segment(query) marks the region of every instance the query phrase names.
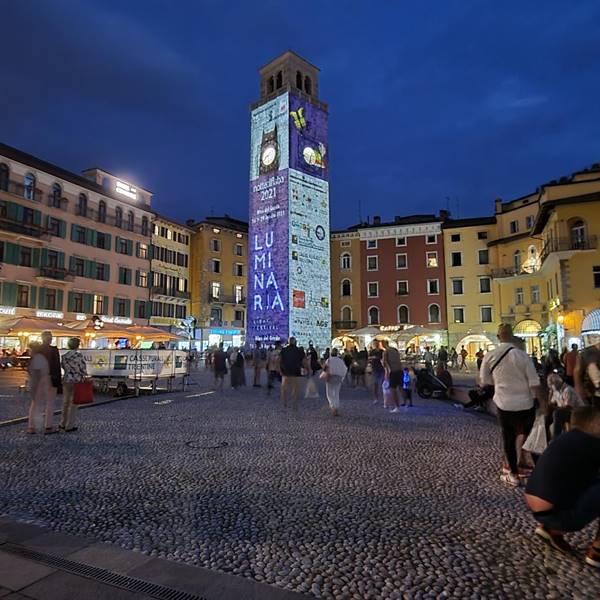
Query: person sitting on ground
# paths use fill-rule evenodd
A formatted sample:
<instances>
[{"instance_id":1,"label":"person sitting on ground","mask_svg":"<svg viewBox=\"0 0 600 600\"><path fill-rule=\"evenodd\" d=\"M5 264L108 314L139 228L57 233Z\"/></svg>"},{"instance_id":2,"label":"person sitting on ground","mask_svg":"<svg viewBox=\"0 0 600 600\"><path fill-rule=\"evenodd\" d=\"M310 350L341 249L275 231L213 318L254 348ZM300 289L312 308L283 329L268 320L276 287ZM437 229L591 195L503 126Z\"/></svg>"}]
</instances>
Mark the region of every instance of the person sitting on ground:
<instances>
[{"instance_id":1,"label":"person sitting on ground","mask_svg":"<svg viewBox=\"0 0 600 600\"><path fill-rule=\"evenodd\" d=\"M579 397L573 387L569 385L557 374L554 373L548 376L547 382L549 393L549 414L547 418L547 430L550 423L553 423L553 437L556 438L561 434L565 425L569 423L571 415L573 409L585 405Z\"/></svg>"},{"instance_id":2,"label":"person sitting on ground","mask_svg":"<svg viewBox=\"0 0 600 600\"><path fill-rule=\"evenodd\" d=\"M572 549L564 538L564 533L579 531L595 520L600 518L600 409L588 406L573 410L571 421L572 430L562 435L550 444L539 459L526 485L525 501L539 524L534 532L555 549L567 553ZM590 565L600 569L600 521L595 539L587 550L585 561Z\"/></svg>"}]
</instances>

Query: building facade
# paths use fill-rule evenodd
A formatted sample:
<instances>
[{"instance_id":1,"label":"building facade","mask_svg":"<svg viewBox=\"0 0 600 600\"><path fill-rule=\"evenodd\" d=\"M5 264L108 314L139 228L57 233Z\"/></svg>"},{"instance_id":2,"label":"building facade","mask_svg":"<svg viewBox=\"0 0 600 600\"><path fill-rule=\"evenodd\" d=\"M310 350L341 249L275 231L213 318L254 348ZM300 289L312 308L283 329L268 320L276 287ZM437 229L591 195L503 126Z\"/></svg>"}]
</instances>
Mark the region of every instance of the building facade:
<instances>
[{"instance_id":1,"label":"building facade","mask_svg":"<svg viewBox=\"0 0 600 600\"><path fill-rule=\"evenodd\" d=\"M492 266L488 244L496 239L496 217L491 217L462 219L447 219L442 225L444 245L448 334L448 346L460 349L463 345L473 360L479 348L486 350L495 345L499 314L493 291Z\"/></svg>"},{"instance_id":2,"label":"building facade","mask_svg":"<svg viewBox=\"0 0 600 600\"><path fill-rule=\"evenodd\" d=\"M198 223L187 222L192 231L190 272L191 288L191 315L196 318L196 341L199 348L204 349L224 341L226 346L231 345L240 346L244 341L246 325L246 310L248 263L248 223L225 216L223 217L209 217Z\"/></svg>"},{"instance_id":3,"label":"building facade","mask_svg":"<svg viewBox=\"0 0 600 600\"><path fill-rule=\"evenodd\" d=\"M152 213L150 192L100 169L90 169L78 175L4 144L0 144L0 297L0 316L24 315L51 318L63 321L88 319L95 315L110 323L147 323L150 313L148 288L137 284L141 275L150 271L149 253Z\"/></svg>"},{"instance_id":4,"label":"building facade","mask_svg":"<svg viewBox=\"0 0 600 600\"><path fill-rule=\"evenodd\" d=\"M190 248L193 229L156 214L152 226L152 241L150 250L151 264L151 281L147 279L143 282L150 287L150 296L152 303L152 315L149 323L154 326L179 327L182 320L190 316L190 307L191 291L189 270L190 260Z\"/></svg>"}]
</instances>

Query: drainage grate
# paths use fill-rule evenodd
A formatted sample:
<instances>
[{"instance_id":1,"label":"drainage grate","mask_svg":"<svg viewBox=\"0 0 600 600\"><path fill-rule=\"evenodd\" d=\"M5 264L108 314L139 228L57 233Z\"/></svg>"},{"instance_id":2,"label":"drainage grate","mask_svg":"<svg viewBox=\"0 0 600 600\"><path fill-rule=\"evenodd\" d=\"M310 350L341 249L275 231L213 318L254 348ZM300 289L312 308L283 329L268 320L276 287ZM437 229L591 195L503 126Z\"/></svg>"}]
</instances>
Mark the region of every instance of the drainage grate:
<instances>
[{"instance_id":1,"label":"drainage grate","mask_svg":"<svg viewBox=\"0 0 600 600\"><path fill-rule=\"evenodd\" d=\"M5 543L1 547L3 551L53 567L61 570L88 578L102 583L134 592L142 593L160 600L207 600L205 597L187 593L171 588L113 572L108 570L88 565L52 555L42 553L9 543Z\"/></svg>"}]
</instances>

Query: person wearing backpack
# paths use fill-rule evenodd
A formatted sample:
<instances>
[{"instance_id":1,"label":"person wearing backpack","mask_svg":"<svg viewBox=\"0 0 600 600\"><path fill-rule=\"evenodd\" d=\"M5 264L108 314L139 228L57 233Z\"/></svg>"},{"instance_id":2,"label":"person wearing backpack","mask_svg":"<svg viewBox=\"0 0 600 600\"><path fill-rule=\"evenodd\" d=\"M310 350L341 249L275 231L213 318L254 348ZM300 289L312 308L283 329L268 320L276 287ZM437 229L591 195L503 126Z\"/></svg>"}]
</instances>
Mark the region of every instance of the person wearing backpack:
<instances>
[{"instance_id":1,"label":"person wearing backpack","mask_svg":"<svg viewBox=\"0 0 600 600\"><path fill-rule=\"evenodd\" d=\"M513 487L520 485L517 449L517 440L521 435L526 439L532 429L536 414L535 402L542 397L539 377L528 354L516 346L511 325L504 323L499 326L498 332L499 346L487 353L482 362L480 373L480 380L482 385L494 386L493 401L497 408L498 417L502 432L504 451L510 472L501 474L501 481Z\"/></svg>"},{"instance_id":2,"label":"person wearing backpack","mask_svg":"<svg viewBox=\"0 0 600 600\"><path fill-rule=\"evenodd\" d=\"M266 349L262 346L260 341L256 341L255 348L253 354L254 372L254 376L253 387L261 387L261 374L262 370L266 368L267 356Z\"/></svg>"}]
</instances>

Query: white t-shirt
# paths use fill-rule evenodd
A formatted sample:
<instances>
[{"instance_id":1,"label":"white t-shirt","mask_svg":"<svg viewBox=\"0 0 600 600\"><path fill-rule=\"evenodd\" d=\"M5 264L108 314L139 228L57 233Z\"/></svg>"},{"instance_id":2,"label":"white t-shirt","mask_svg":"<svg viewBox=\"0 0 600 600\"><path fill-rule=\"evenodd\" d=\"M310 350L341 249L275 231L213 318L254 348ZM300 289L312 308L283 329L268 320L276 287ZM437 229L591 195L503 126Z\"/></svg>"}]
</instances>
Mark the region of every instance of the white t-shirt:
<instances>
[{"instance_id":1,"label":"white t-shirt","mask_svg":"<svg viewBox=\"0 0 600 600\"><path fill-rule=\"evenodd\" d=\"M342 359L341 360L338 356L334 356L329 358L326 362L327 373L334 376L338 376L344 378L348 369Z\"/></svg>"},{"instance_id":2,"label":"white t-shirt","mask_svg":"<svg viewBox=\"0 0 600 600\"><path fill-rule=\"evenodd\" d=\"M506 411L518 411L530 409L534 404L530 388L540 385L539 377L528 354L509 343L501 343L497 348L487 353L482 362L480 372L481 382L485 385L495 385L495 391L493 400L497 407ZM494 370L492 375L491 370L497 361L512 345L513 347Z\"/></svg>"},{"instance_id":3,"label":"white t-shirt","mask_svg":"<svg viewBox=\"0 0 600 600\"><path fill-rule=\"evenodd\" d=\"M31 359L28 367L30 371L37 371L36 375L41 376L49 374L49 365L47 360L45 356L40 353L36 353Z\"/></svg>"}]
</instances>

